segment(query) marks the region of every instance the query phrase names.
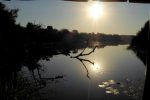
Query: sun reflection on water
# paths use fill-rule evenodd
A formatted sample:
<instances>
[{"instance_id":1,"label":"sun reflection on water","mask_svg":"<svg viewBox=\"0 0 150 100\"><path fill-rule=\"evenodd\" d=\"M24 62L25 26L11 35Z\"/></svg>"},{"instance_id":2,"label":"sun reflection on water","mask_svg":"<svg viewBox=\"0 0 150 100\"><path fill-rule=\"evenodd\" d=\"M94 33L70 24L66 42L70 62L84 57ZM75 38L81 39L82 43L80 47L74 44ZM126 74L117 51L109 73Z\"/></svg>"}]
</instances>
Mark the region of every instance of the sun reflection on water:
<instances>
[{"instance_id":1,"label":"sun reflection on water","mask_svg":"<svg viewBox=\"0 0 150 100\"><path fill-rule=\"evenodd\" d=\"M94 72L95 71L100 69L100 65L98 63L94 63L93 68Z\"/></svg>"},{"instance_id":2,"label":"sun reflection on water","mask_svg":"<svg viewBox=\"0 0 150 100\"><path fill-rule=\"evenodd\" d=\"M91 70L94 72L100 72L100 73L104 71L104 70L101 64L96 62L95 61L94 65L91 66Z\"/></svg>"}]
</instances>

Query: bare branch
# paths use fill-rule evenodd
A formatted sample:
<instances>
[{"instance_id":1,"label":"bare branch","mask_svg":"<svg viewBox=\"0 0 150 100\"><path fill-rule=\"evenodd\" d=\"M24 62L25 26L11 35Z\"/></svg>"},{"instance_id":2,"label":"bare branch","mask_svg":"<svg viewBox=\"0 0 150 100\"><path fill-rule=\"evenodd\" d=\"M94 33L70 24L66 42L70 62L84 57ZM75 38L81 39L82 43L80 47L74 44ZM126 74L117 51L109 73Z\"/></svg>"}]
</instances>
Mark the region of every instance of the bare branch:
<instances>
[{"instance_id":1,"label":"bare branch","mask_svg":"<svg viewBox=\"0 0 150 100\"><path fill-rule=\"evenodd\" d=\"M95 46L91 52L84 54L80 55L83 56L89 55L94 52L97 46Z\"/></svg>"},{"instance_id":2,"label":"bare branch","mask_svg":"<svg viewBox=\"0 0 150 100\"><path fill-rule=\"evenodd\" d=\"M87 59L77 58L77 59L81 61L81 62L86 61L94 65L94 62L91 61Z\"/></svg>"},{"instance_id":3,"label":"bare branch","mask_svg":"<svg viewBox=\"0 0 150 100\"><path fill-rule=\"evenodd\" d=\"M84 56L89 55L94 52L97 46L96 46L92 49L93 50L88 53L84 54L83 54L86 48L84 48L82 52L76 56L72 57L71 55L71 58L79 58L80 56Z\"/></svg>"},{"instance_id":4,"label":"bare branch","mask_svg":"<svg viewBox=\"0 0 150 100\"><path fill-rule=\"evenodd\" d=\"M86 75L90 80L89 72L86 66L83 62L84 61L80 61L83 65L87 72L87 75Z\"/></svg>"},{"instance_id":5,"label":"bare branch","mask_svg":"<svg viewBox=\"0 0 150 100\"><path fill-rule=\"evenodd\" d=\"M79 60L83 65L87 72L87 76L90 80L89 73L89 72L86 65L85 66L84 61L87 62L88 62L93 65L94 65L94 62L91 61L87 59L80 58L81 56L85 56L89 55L94 52L97 46L96 45L93 49L93 50L88 53L83 54L86 48L84 48L82 52L76 56L72 57L71 55L71 58L75 58Z\"/></svg>"}]
</instances>

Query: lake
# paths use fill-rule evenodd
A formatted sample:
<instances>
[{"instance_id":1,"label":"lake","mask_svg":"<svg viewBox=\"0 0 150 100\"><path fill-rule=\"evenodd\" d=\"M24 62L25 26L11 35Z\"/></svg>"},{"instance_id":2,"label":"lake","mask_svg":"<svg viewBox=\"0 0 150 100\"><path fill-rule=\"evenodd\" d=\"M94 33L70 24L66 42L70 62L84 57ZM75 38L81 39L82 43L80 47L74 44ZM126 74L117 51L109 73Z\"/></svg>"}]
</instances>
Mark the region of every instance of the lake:
<instances>
[{"instance_id":1,"label":"lake","mask_svg":"<svg viewBox=\"0 0 150 100\"><path fill-rule=\"evenodd\" d=\"M38 60L37 64L38 68L29 69L25 64L18 73L19 76L25 80L26 87L32 89L31 96L33 100L90 100L141 100L142 98L144 86L145 78L145 69L146 67L140 59L135 55L133 51L127 49L128 45L118 45L114 46L110 46L91 48L87 48L79 49L75 52L71 51L69 55L59 54L43 59Z\"/></svg>"}]
</instances>

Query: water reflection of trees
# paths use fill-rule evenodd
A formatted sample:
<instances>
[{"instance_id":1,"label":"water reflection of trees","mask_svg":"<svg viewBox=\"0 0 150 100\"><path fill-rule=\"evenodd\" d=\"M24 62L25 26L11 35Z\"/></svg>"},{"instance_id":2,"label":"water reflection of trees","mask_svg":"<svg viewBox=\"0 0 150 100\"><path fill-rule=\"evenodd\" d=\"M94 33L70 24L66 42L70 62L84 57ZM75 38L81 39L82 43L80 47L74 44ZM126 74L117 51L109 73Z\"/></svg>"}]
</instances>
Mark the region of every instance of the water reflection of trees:
<instances>
[{"instance_id":1,"label":"water reflection of trees","mask_svg":"<svg viewBox=\"0 0 150 100\"><path fill-rule=\"evenodd\" d=\"M88 69L85 63L83 62L87 62L91 64L93 64L95 63L85 58L81 58L93 53L97 47L101 48L100 47L102 46L93 46L90 44L90 46L86 44L82 44L82 47L80 46L75 47L71 48L67 48L66 46L62 45L56 45L56 44L52 46L43 45L39 46L34 46L28 51L27 55L26 55L20 59L14 57L12 60L19 60L13 64L8 62L5 63L1 69L0 75L1 99L12 99L12 100L16 98L18 99L23 97L25 99L29 99L34 96L37 92L39 90L46 87L47 82L50 81L54 82L57 80L59 80L64 79L64 75L58 75L54 77L47 77L49 78L42 77L41 73L42 67L38 62L41 60L46 60L50 61L50 60L54 55L58 55L63 54L61 55L69 56L78 60L82 63L87 73L86 75L89 79L90 78ZM29 70L31 74L32 80L32 81L27 79L23 77L22 78L20 73L18 76L18 72L21 70L22 66L26 66ZM92 50L87 53L84 53L87 47L92 47ZM26 93L22 93L25 95L18 95L22 92L20 91L24 91ZM76 54L76 56L72 56L71 54L75 55ZM78 54L77 53L80 51L82 51ZM22 84L20 85L15 85L17 84ZM19 77L21 78L16 78ZM13 92L16 91L18 92ZM11 61L10 59L9 61Z\"/></svg>"},{"instance_id":2,"label":"water reflection of trees","mask_svg":"<svg viewBox=\"0 0 150 100\"><path fill-rule=\"evenodd\" d=\"M24 76L24 73L19 71L20 70L16 70L6 69L0 70L0 99L3 100L35 100L34 97L38 97L37 98L36 100L42 100L38 98L43 94L39 94L39 90L40 90L46 87L47 82L50 81L54 83L59 80L63 79L65 77L62 75L58 75L54 77L50 77L46 78L42 77L41 73L40 72L40 68L33 68L35 69L31 69L30 68L31 76L27 77L28 76ZM34 70L37 70L37 74L33 73L36 71ZM43 98L41 99L43 100Z\"/></svg>"}]
</instances>

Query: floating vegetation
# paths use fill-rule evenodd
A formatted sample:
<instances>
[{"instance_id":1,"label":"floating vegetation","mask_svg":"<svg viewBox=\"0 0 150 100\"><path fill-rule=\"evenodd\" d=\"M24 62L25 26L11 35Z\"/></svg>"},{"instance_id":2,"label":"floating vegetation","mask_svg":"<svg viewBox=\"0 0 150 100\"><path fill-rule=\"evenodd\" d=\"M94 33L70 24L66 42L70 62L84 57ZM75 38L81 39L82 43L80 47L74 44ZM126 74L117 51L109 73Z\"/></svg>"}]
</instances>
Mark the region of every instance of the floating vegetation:
<instances>
[{"instance_id":1,"label":"floating vegetation","mask_svg":"<svg viewBox=\"0 0 150 100\"><path fill-rule=\"evenodd\" d=\"M117 83L113 80L108 80L109 84L114 84Z\"/></svg>"},{"instance_id":2,"label":"floating vegetation","mask_svg":"<svg viewBox=\"0 0 150 100\"><path fill-rule=\"evenodd\" d=\"M98 85L99 87L104 88L107 86L105 85Z\"/></svg>"},{"instance_id":3,"label":"floating vegetation","mask_svg":"<svg viewBox=\"0 0 150 100\"><path fill-rule=\"evenodd\" d=\"M108 94L113 92L111 91L106 91L107 94L108 92Z\"/></svg>"},{"instance_id":4,"label":"floating vegetation","mask_svg":"<svg viewBox=\"0 0 150 100\"><path fill-rule=\"evenodd\" d=\"M141 82L140 80L136 81L131 80L126 78L124 81L120 82L118 82L114 80L110 80L103 82L101 83L103 84L98 85L98 87L103 88L105 89L105 93L110 94L117 95L121 94L121 93L131 97L136 100L142 100L142 98L144 87L144 83L141 79Z\"/></svg>"},{"instance_id":5,"label":"floating vegetation","mask_svg":"<svg viewBox=\"0 0 150 100\"><path fill-rule=\"evenodd\" d=\"M106 93L111 93L115 95L118 95L119 94L119 90L112 87L107 87L106 89Z\"/></svg>"},{"instance_id":6,"label":"floating vegetation","mask_svg":"<svg viewBox=\"0 0 150 100\"><path fill-rule=\"evenodd\" d=\"M112 80L109 80L105 82L102 82L102 84L98 85L99 87L104 88L106 89L105 93L117 95L120 93L118 89L116 87L115 89L116 81Z\"/></svg>"}]
</instances>

